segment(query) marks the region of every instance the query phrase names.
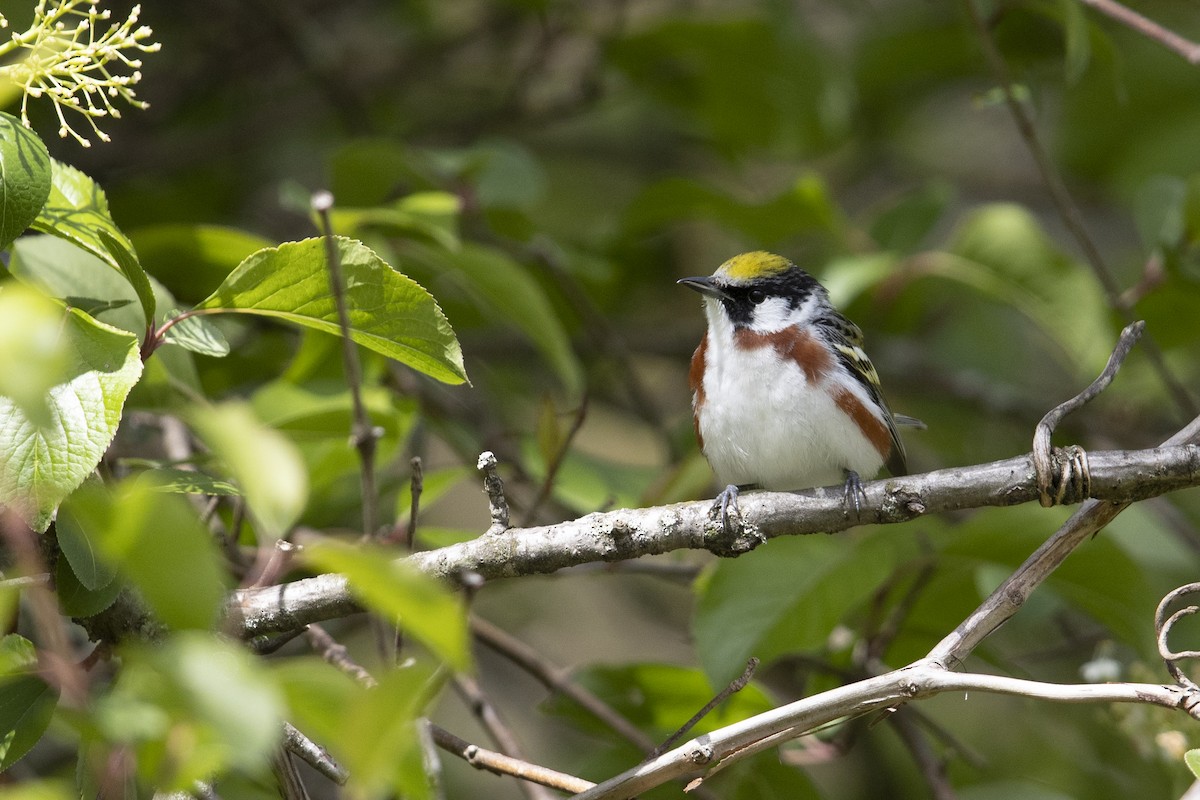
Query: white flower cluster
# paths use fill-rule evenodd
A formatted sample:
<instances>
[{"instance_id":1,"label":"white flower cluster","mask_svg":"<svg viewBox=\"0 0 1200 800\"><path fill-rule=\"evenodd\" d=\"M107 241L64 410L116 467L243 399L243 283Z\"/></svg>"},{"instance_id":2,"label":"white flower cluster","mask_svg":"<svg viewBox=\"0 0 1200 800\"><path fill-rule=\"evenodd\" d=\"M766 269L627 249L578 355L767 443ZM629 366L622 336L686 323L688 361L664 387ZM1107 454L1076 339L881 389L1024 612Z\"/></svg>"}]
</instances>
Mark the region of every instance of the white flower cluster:
<instances>
[{"instance_id":1,"label":"white flower cluster","mask_svg":"<svg viewBox=\"0 0 1200 800\"><path fill-rule=\"evenodd\" d=\"M90 141L73 127L66 112L76 112L84 117L96 137L106 142L110 139L96 124L103 117L120 118L122 112L113 102L123 101L137 108L146 108L147 104L137 99L133 87L141 78L139 53L157 52L161 45L148 41L153 32L146 26L137 26L141 5L135 5L127 18L119 24L110 22L111 11L98 8L99 0L38 0L32 25L23 33L14 33L9 41L0 44L0 58L20 50L25 50L20 60L0 67L0 79L10 81L23 91L21 121L29 128L26 111L29 98L47 97L53 102L60 125L59 136L72 136L81 146L90 147ZM9 24L0 14L0 28Z\"/></svg>"}]
</instances>

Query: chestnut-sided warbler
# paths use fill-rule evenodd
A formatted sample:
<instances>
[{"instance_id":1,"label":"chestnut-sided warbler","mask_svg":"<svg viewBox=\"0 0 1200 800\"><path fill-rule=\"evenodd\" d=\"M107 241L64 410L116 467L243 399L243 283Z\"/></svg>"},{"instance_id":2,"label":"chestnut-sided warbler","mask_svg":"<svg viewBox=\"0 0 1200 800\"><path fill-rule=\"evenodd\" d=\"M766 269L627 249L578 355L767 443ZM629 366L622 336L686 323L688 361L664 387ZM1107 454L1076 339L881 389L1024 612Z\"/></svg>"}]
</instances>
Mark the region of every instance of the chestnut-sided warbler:
<instances>
[{"instance_id":1,"label":"chestnut-sided warbler","mask_svg":"<svg viewBox=\"0 0 1200 800\"><path fill-rule=\"evenodd\" d=\"M693 357L689 377L693 395L694 427L702 450L718 478L727 487L719 497L723 524L728 527L728 508L736 506L739 487L784 491L843 483L847 512L852 502L858 511L862 476L873 477L885 463L894 476L906 474L905 451L896 429L897 420L884 401L876 371L862 348L862 331L832 306L825 288L808 273L780 255L753 251L728 260L710 277L685 278L677 282L703 294L708 329ZM920 425L918 421L901 416L901 423Z\"/></svg>"}]
</instances>

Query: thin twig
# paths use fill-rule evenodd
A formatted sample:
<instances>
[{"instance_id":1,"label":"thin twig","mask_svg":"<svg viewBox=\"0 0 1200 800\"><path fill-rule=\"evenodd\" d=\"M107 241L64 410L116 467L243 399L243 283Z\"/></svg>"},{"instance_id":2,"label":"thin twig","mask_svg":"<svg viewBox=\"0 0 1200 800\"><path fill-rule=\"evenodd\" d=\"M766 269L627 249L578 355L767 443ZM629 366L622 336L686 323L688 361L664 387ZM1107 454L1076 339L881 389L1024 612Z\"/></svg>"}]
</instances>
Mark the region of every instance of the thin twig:
<instances>
[{"instance_id":1,"label":"thin twig","mask_svg":"<svg viewBox=\"0 0 1200 800\"><path fill-rule=\"evenodd\" d=\"M333 195L325 190L314 194L310 203L320 219L325 245L331 292L335 302L341 334L343 361L347 385L351 395L354 418L351 443L357 448L360 458L363 515L363 537L372 538L377 534L377 504L374 460L377 440L381 434L381 430L372 425L361 395L362 376L357 350L351 336L351 328L339 255L333 235L329 214L333 204Z\"/></svg>"},{"instance_id":2,"label":"thin twig","mask_svg":"<svg viewBox=\"0 0 1200 800\"><path fill-rule=\"evenodd\" d=\"M747 662L744 672L737 678L732 681L716 695L678 730L670 736L650 753L649 758L653 759L659 756L678 741L715 708L729 697L743 689L751 680L760 660L752 656Z\"/></svg>"},{"instance_id":3,"label":"thin twig","mask_svg":"<svg viewBox=\"0 0 1200 800\"><path fill-rule=\"evenodd\" d=\"M595 786L592 782L478 746L460 738L437 725L430 724L429 729L436 744L441 748L462 758L477 769L485 770L498 775L515 777L547 787L573 793L583 792Z\"/></svg>"},{"instance_id":4,"label":"thin twig","mask_svg":"<svg viewBox=\"0 0 1200 800\"><path fill-rule=\"evenodd\" d=\"M706 777L731 764L841 718L861 716L916 700L945 693L964 695L977 692L1011 695L1065 703L1145 703L1181 710L1195 718L1200 717L1200 710L1193 702L1197 695L1178 686L1124 683L1067 685L1040 682L995 675L955 673L925 659L902 669L814 695L762 713L691 740L649 762L640 764L575 796L575 800L622 800L684 776L703 772Z\"/></svg>"},{"instance_id":5,"label":"thin twig","mask_svg":"<svg viewBox=\"0 0 1200 800\"><path fill-rule=\"evenodd\" d=\"M404 547L411 551L415 539L419 516L420 501L423 490L423 464L420 456L414 456L411 460L411 477L410 481L411 503L408 525L404 535Z\"/></svg>"},{"instance_id":6,"label":"thin twig","mask_svg":"<svg viewBox=\"0 0 1200 800\"><path fill-rule=\"evenodd\" d=\"M534 500L525 512L522 525L527 526L533 522L539 509L549 496L552 490L559 471L570 449L572 443L586 419L588 407L588 397L585 392L573 417L571 425L547 467L545 477Z\"/></svg>"},{"instance_id":7,"label":"thin twig","mask_svg":"<svg viewBox=\"0 0 1200 800\"><path fill-rule=\"evenodd\" d=\"M35 580L23 590L37 634L38 662L39 673L46 683L60 691L63 703L74 708L81 708L86 704L89 690L89 674L80 665L72 649L67 626L58 604L57 596L44 581ZM47 566L38 547L36 534L11 510L0 506L0 536L5 542L18 570L35 579L48 573Z\"/></svg>"},{"instance_id":8,"label":"thin twig","mask_svg":"<svg viewBox=\"0 0 1200 800\"><path fill-rule=\"evenodd\" d=\"M1131 501L1114 502L1089 499L1078 510L980 605L976 610L930 652L928 658L951 668L957 666L975 647L1018 610L1036 587L1040 586L1073 550L1104 527L1129 505ZM1163 448L1200 442L1200 416L1164 443Z\"/></svg>"},{"instance_id":9,"label":"thin twig","mask_svg":"<svg viewBox=\"0 0 1200 800\"><path fill-rule=\"evenodd\" d=\"M327 751L307 737L290 723L284 722L283 727L284 736L283 745L286 750L300 758L330 780L339 785L345 785L349 777L349 773L329 755Z\"/></svg>"},{"instance_id":10,"label":"thin twig","mask_svg":"<svg viewBox=\"0 0 1200 800\"><path fill-rule=\"evenodd\" d=\"M1118 342L1099 376L1086 388L1074 397L1059 405L1043 416L1035 430L1032 453L1037 473L1041 504L1046 507L1058 504L1063 498L1051 490L1065 491L1070 482L1054 468L1051 450L1052 435L1061 420L1094 399L1110 385L1132 348L1143 334L1145 322L1140 320L1129 324L1122 330ZM1087 497L1086 487L1080 487L1079 497Z\"/></svg>"},{"instance_id":11,"label":"thin twig","mask_svg":"<svg viewBox=\"0 0 1200 800\"><path fill-rule=\"evenodd\" d=\"M977 5L977 0L961 0L976 30L986 59L994 77L1002 89L1005 103L1011 114L1021 137L1034 160L1054 204L1066 227L1076 241L1104 291L1110 307L1122 317L1125 324L1134 322L1133 311L1122 304L1120 287L1086 228L1083 216L1041 142L1031 117L1016 93L1009 69L995 42L988 24ZM1196 416L1200 411L1192 397L1167 366L1161 350L1151 336L1147 335L1143 347L1155 371L1166 387L1177 407L1189 418Z\"/></svg>"},{"instance_id":12,"label":"thin twig","mask_svg":"<svg viewBox=\"0 0 1200 800\"><path fill-rule=\"evenodd\" d=\"M1079 0L1082 4L1090 7L1133 30L1175 52L1192 65L1200 64L1200 44L1195 43L1140 14L1112 0Z\"/></svg>"},{"instance_id":13,"label":"thin twig","mask_svg":"<svg viewBox=\"0 0 1200 800\"><path fill-rule=\"evenodd\" d=\"M324 628L316 624L311 624L306 627L305 632L306 637L313 648L325 661L351 677L362 686L369 688L377 687L377 682L369 672L350 658L348 651L345 646L336 641Z\"/></svg>"},{"instance_id":14,"label":"thin twig","mask_svg":"<svg viewBox=\"0 0 1200 800\"><path fill-rule=\"evenodd\" d=\"M567 670L555 665L531 647L500 628L476 616L470 618L471 631L478 640L525 670L548 689L567 697L590 713L601 722L644 752L652 750L655 745L654 741L608 704L596 695L569 678Z\"/></svg>"},{"instance_id":15,"label":"thin twig","mask_svg":"<svg viewBox=\"0 0 1200 800\"><path fill-rule=\"evenodd\" d=\"M498 462L496 456L490 451L484 451L478 458L477 469L484 473L484 490L488 497L490 514L492 522L488 533L502 533L511 527L509 507L504 492L503 482L497 471Z\"/></svg>"},{"instance_id":16,"label":"thin twig","mask_svg":"<svg viewBox=\"0 0 1200 800\"><path fill-rule=\"evenodd\" d=\"M1185 617L1200 612L1200 607L1190 605L1176 611L1168 616L1167 612L1172 604L1181 597L1200 593L1200 583L1191 583L1178 588L1167 594L1157 607L1155 617L1156 640L1160 656L1163 660L1168 671L1180 685L1194 690L1200 690L1199 686L1187 676L1179 666L1180 661L1200 658L1200 651L1188 650L1176 652L1171 650L1169 644L1170 633L1176 622Z\"/></svg>"},{"instance_id":17,"label":"thin twig","mask_svg":"<svg viewBox=\"0 0 1200 800\"><path fill-rule=\"evenodd\" d=\"M489 736L503 754L515 760L528 763L513 733L500 716L494 705L476 681L470 676L460 674L453 677L453 686L478 720ZM552 797L541 784L522 781L518 785L529 800L552 800Z\"/></svg>"},{"instance_id":18,"label":"thin twig","mask_svg":"<svg viewBox=\"0 0 1200 800\"><path fill-rule=\"evenodd\" d=\"M888 719L916 763L929 789L929 797L933 800L956 800L957 795L947 777L945 761L937 755L928 739L917 723L911 706L903 706L893 710Z\"/></svg>"}]
</instances>

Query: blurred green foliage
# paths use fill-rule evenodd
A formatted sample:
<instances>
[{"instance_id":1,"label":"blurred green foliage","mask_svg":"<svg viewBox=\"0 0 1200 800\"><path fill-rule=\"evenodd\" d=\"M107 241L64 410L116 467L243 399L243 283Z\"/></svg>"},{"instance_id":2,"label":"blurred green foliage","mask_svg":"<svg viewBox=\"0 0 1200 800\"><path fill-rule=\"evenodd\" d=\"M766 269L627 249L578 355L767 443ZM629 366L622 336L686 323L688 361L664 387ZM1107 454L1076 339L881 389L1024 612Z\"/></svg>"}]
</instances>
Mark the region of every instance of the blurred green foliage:
<instances>
[{"instance_id":1,"label":"blurred green foliage","mask_svg":"<svg viewBox=\"0 0 1200 800\"><path fill-rule=\"evenodd\" d=\"M0 586L0 726L0 762L14 779L82 776L83 786L184 788L203 777L239 796L277 796L269 766L276 729L288 718L352 770L352 797L426 794L416 729L422 715L486 745L464 706L442 688L447 671L472 667L538 762L599 782L643 756L567 699L546 695L491 652L468 650L463 606L440 588L330 539L353 540L363 523L352 409L309 195L330 188L363 371L363 403L377 431L380 524L403 536L412 506L411 458L423 458L426 480L415 544L430 548L482 534L490 522L472 470L480 450L497 452L517 523L548 523L609 507L711 497L711 477L693 441L685 370L704 323L694 297L673 285L747 249L775 249L812 271L861 328L892 407L930 425L904 434L914 472L1026 453L1037 419L1095 377L1123 322L1071 235L1011 117L962 3L894 3L404 2L160 3L144 9L163 51L146 57L138 92L151 108L105 122L113 143L84 150L57 138L53 109L33 102L29 115L53 158L4 198L3 243L10 244L0 294L0 408L23 425L0 424L0 497L42 528L65 499L44 540L61 610L106 637L97 620L143 602L159 646L114 641L113 669L97 668L87 708L61 702L27 656L50 648L39 622ZM1028 507L965 513L883 529L775 541L736 561L678 552L645 567L502 582L477 592L472 609L529 641L653 737L665 737L756 655L763 660L754 684L704 723L710 727L862 677L868 662L900 666L926 653L1058 526L1064 512ZM1100 400L1066 421L1057 438L1095 449L1152 447L1187 421L1147 354L1154 345L1179 383L1200 397L1200 72L1173 53L1070 0L979 3L1024 106L1132 314L1147 320L1149 336ZM1191 780L1182 755L1200 739L1185 718L1155 709L1062 708L1011 698L941 698L919 705L921 728L962 798L1178 796ZM1121 678L1162 681L1150 624L1158 598L1196 573L1200 501L1185 492L1136 506L1076 553L967 666L1062 683L1103 662ZM374 613L400 619L411 664L387 671L357 620L333 627L383 684L368 692L297 644L263 662L220 637L217 617L227 588L262 577L268 546L284 533L316 545L312 558L280 567L274 581L337 568ZM727 798L923 796L929 787L894 726L856 719L719 773L710 789ZM447 797L519 797L515 787L442 755ZM1190 39L1200 39L1196 16L1177 4L1151 1L1138 9ZM1 121L0 165L7 188L18 146L40 152L8 117ZM45 470L13 472L13 453L48 442ZM79 363L43 332L66 326L94 358ZM224 313L190 317L148 343L148 331L192 308ZM19 27L30 2L2 0L0 8ZM60 416L96 434L77 448ZM59 796L60 785L23 784L28 796ZM137 756L125 773L112 766L115 752ZM644 796L678 797L673 785Z\"/></svg>"}]
</instances>

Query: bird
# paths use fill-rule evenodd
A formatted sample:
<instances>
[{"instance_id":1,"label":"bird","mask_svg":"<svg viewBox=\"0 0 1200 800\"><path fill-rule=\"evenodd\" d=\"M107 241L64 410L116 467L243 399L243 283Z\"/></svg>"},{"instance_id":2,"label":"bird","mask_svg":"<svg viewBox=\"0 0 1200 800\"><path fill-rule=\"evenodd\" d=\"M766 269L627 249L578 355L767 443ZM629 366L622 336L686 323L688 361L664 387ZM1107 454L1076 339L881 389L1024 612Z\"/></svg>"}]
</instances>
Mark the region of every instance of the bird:
<instances>
[{"instance_id":1,"label":"bird","mask_svg":"<svg viewBox=\"0 0 1200 800\"><path fill-rule=\"evenodd\" d=\"M813 276L783 256L757 250L736 256L723 263L712 276L682 278L678 283L702 294L707 330L692 358L689 372L695 433L701 449L724 489L718 496L723 526L729 531L729 514L743 488L787 491L842 484L845 509L861 510L862 476L873 478L885 464L893 477L907 474L906 454L896 424L924 425L915 419L893 414L883 396L877 372L863 348L863 331L832 305L827 291Z\"/></svg>"}]
</instances>

